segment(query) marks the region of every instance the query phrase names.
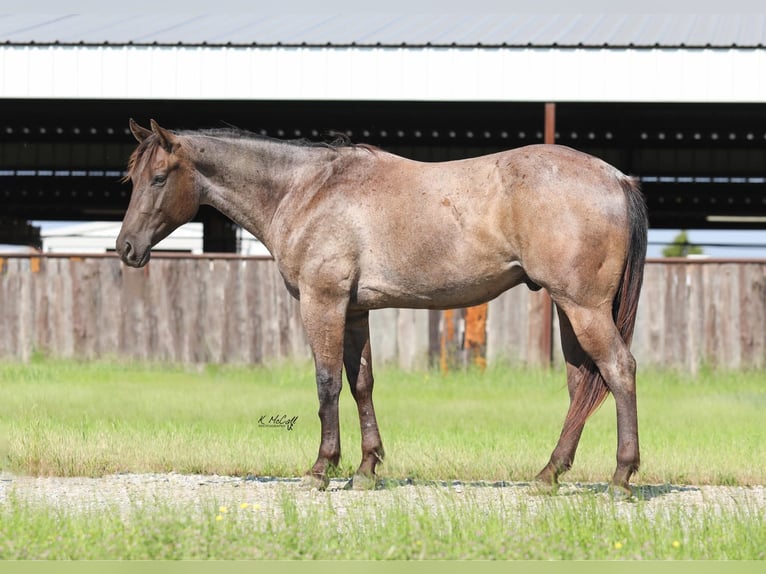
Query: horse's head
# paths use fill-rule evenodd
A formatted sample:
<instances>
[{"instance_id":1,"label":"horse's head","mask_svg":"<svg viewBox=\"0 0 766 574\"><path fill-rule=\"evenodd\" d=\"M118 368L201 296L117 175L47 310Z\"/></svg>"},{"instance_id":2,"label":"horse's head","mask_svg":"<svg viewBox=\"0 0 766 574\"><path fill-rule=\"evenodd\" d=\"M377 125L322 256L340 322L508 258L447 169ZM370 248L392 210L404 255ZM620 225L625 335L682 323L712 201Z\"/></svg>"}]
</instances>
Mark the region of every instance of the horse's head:
<instances>
[{"instance_id":1,"label":"horse's head","mask_svg":"<svg viewBox=\"0 0 766 574\"><path fill-rule=\"evenodd\" d=\"M187 157L180 137L161 127L151 119L151 130L143 128L131 119L129 128L140 144L131 155L127 177L133 184L131 199L116 244L117 251L124 262L132 267L141 267L149 261L151 248L181 225L191 220L199 209L200 197L192 165Z\"/></svg>"}]
</instances>

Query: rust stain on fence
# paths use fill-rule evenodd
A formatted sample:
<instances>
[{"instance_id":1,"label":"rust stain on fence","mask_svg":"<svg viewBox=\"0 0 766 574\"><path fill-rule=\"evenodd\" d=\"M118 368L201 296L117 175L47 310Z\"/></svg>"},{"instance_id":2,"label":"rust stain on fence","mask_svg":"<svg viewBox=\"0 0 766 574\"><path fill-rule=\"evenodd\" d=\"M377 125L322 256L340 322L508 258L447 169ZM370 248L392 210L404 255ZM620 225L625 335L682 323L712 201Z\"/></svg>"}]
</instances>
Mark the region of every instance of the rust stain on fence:
<instances>
[{"instance_id":1,"label":"rust stain on fence","mask_svg":"<svg viewBox=\"0 0 766 574\"><path fill-rule=\"evenodd\" d=\"M465 335L464 346L467 352L467 361L482 370L486 368L487 363L486 356L486 330L487 316L489 305L486 303L484 304L472 307L466 309L465 318Z\"/></svg>"}]
</instances>

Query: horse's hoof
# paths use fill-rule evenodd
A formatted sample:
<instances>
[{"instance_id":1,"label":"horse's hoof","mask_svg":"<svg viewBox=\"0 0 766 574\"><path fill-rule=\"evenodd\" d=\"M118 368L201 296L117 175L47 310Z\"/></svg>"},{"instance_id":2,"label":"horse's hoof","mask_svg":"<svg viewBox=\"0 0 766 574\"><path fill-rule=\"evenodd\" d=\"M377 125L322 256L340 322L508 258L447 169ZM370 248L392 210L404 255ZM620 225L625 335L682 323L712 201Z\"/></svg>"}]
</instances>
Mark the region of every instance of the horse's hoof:
<instances>
[{"instance_id":1,"label":"horse's hoof","mask_svg":"<svg viewBox=\"0 0 766 574\"><path fill-rule=\"evenodd\" d=\"M312 474L305 474L300 483L300 488L303 490L319 490L321 491L326 490L329 484L329 479L325 476L319 476Z\"/></svg>"},{"instance_id":2,"label":"horse's hoof","mask_svg":"<svg viewBox=\"0 0 766 574\"><path fill-rule=\"evenodd\" d=\"M631 500L633 496L632 490L629 485L624 485L620 484L610 483L608 488L608 492L612 499L618 501L624 501Z\"/></svg>"},{"instance_id":3,"label":"horse's hoof","mask_svg":"<svg viewBox=\"0 0 766 574\"><path fill-rule=\"evenodd\" d=\"M530 487L533 494L540 495L556 495L559 489L559 485L557 481L551 482L537 478L530 483Z\"/></svg>"},{"instance_id":4,"label":"horse's hoof","mask_svg":"<svg viewBox=\"0 0 766 574\"><path fill-rule=\"evenodd\" d=\"M535 477L531 484L532 489L535 494L554 495L558 492L559 484L555 473L551 471L550 467L546 467Z\"/></svg>"},{"instance_id":5,"label":"horse's hoof","mask_svg":"<svg viewBox=\"0 0 766 574\"><path fill-rule=\"evenodd\" d=\"M376 478L374 475L370 476L361 474L355 474L350 481L347 487L352 490L362 491L369 490L374 490L378 483Z\"/></svg>"}]
</instances>

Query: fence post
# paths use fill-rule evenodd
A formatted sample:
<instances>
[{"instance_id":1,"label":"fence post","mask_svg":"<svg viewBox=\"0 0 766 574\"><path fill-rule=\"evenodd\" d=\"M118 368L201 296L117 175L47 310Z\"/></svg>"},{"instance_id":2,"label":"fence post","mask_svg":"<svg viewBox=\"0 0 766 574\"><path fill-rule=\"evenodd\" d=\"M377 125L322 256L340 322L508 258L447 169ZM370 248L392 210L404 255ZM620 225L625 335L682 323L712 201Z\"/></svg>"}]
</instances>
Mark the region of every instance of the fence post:
<instances>
[{"instance_id":1,"label":"fence post","mask_svg":"<svg viewBox=\"0 0 766 574\"><path fill-rule=\"evenodd\" d=\"M442 373L446 373L459 365L461 361L460 352L460 324L462 317L462 309L445 309L441 314L440 353L440 369Z\"/></svg>"}]
</instances>

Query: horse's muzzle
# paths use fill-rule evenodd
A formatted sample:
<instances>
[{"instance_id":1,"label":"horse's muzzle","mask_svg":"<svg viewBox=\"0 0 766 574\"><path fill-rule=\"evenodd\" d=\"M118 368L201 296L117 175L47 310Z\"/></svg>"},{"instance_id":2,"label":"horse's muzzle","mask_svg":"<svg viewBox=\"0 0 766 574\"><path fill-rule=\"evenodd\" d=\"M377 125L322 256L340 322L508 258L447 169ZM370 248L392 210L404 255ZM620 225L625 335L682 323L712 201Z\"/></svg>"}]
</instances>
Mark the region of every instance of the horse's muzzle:
<instances>
[{"instance_id":1,"label":"horse's muzzle","mask_svg":"<svg viewBox=\"0 0 766 574\"><path fill-rule=\"evenodd\" d=\"M131 240L118 237L116 245L116 249L122 260L126 265L137 268L146 265L150 258L151 252L149 246L142 249L137 249L135 243Z\"/></svg>"}]
</instances>

